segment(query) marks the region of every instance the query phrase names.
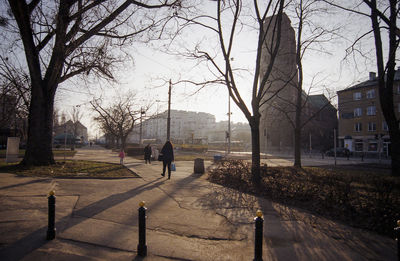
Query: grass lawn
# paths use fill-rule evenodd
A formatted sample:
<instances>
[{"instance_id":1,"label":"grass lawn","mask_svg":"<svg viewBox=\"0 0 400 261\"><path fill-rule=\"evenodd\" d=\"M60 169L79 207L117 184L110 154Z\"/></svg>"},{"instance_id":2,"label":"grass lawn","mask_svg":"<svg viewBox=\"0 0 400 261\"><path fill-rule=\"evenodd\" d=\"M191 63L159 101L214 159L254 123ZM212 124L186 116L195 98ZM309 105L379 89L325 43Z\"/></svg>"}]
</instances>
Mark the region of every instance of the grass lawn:
<instances>
[{"instance_id":1,"label":"grass lawn","mask_svg":"<svg viewBox=\"0 0 400 261\"><path fill-rule=\"evenodd\" d=\"M68 148L65 152L66 157L71 157L75 155L76 154L76 150L72 151L69 149ZM53 153L55 157L58 156L64 156L64 150L60 150L56 149L58 150L53 150ZM6 150L4 149L2 150L0 150L0 158L5 158L6 156ZM20 149L19 152L19 157L23 157L25 153L25 151L24 149Z\"/></svg>"},{"instance_id":2,"label":"grass lawn","mask_svg":"<svg viewBox=\"0 0 400 261\"><path fill-rule=\"evenodd\" d=\"M56 164L48 166L33 166L28 168L23 166L18 165L18 163L5 163L4 161L0 162L0 173L11 173L24 176L54 177L57 178L115 178L138 177L139 176L124 166L118 164L99 162L73 160L64 161L56 161Z\"/></svg>"}]
</instances>

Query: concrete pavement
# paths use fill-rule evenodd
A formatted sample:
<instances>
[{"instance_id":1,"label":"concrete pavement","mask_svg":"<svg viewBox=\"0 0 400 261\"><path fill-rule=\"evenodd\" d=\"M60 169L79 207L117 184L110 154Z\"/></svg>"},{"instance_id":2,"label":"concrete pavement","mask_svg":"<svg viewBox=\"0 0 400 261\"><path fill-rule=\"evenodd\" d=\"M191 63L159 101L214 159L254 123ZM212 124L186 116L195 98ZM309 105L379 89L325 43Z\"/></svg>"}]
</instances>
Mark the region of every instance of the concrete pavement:
<instances>
[{"instance_id":1,"label":"concrete pavement","mask_svg":"<svg viewBox=\"0 0 400 261\"><path fill-rule=\"evenodd\" d=\"M254 228L253 219L257 209L262 209L264 216L264 233L263 260L396 260L396 246L394 240L318 217L300 210L219 186L208 182L203 175L193 174L193 162L176 162L177 171L172 173L171 181L161 177L161 163L157 162L147 165L140 161L127 157L124 164L138 174L140 178L104 180L98 179L61 179L20 177L4 173L0 175L0 260L143 260L135 255L138 242L137 213L138 203L144 199L147 209L147 236L148 256L144 260L252 260L254 256ZM55 188L57 199L56 204L56 221L57 235L55 240L45 241L47 225L47 192ZM106 150L92 148L79 150L74 158L113 162L120 162L117 153Z\"/></svg>"}]
</instances>

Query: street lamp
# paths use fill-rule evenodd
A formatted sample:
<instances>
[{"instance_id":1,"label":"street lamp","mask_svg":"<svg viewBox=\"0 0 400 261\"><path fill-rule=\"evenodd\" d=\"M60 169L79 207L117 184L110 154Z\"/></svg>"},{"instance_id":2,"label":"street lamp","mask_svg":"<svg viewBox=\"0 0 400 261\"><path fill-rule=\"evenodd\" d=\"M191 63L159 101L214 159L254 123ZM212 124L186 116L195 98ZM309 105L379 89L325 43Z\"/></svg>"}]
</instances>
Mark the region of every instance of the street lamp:
<instances>
[{"instance_id":1,"label":"street lamp","mask_svg":"<svg viewBox=\"0 0 400 261\"><path fill-rule=\"evenodd\" d=\"M140 114L140 131L139 144L142 144L142 119L144 113L145 115L145 110L144 112L143 107L141 107Z\"/></svg>"}]
</instances>

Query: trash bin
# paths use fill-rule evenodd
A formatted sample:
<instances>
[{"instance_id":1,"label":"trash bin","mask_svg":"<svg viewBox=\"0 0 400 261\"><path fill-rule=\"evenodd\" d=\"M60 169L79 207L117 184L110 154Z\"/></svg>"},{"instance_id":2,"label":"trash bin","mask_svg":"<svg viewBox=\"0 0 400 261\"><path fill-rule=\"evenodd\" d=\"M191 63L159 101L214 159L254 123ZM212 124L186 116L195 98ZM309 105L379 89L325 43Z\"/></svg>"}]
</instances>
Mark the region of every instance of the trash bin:
<instances>
[{"instance_id":1,"label":"trash bin","mask_svg":"<svg viewBox=\"0 0 400 261\"><path fill-rule=\"evenodd\" d=\"M203 174L205 171L204 163L204 159L198 158L197 157L194 161L194 173L196 173Z\"/></svg>"}]
</instances>

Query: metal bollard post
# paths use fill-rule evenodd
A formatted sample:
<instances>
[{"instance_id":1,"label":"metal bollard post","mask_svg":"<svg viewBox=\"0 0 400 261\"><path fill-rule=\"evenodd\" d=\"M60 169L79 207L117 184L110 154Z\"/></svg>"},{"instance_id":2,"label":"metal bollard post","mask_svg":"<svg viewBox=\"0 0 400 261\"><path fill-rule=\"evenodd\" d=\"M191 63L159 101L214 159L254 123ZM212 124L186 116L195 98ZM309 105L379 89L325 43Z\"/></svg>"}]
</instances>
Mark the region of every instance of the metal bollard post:
<instances>
[{"instance_id":1,"label":"metal bollard post","mask_svg":"<svg viewBox=\"0 0 400 261\"><path fill-rule=\"evenodd\" d=\"M56 196L55 198L55 193L53 190L49 192L48 201L48 227L46 240L51 240L55 238L56 233L55 222L55 204Z\"/></svg>"},{"instance_id":2,"label":"metal bollard post","mask_svg":"<svg viewBox=\"0 0 400 261\"><path fill-rule=\"evenodd\" d=\"M400 220L397 221L397 226L398 227L394 228L395 236L397 243L397 251L398 261L400 261Z\"/></svg>"},{"instance_id":3,"label":"metal bollard post","mask_svg":"<svg viewBox=\"0 0 400 261\"><path fill-rule=\"evenodd\" d=\"M262 256L263 232L263 222L262 213L259 209L256 213L255 224L255 240L254 257L253 261L263 261Z\"/></svg>"},{"instance_id":4,"label":"metal bollard post","mask_svg":"<svg viewBox=\"0 0 400 261\"><path fill-rule=\"evenodd\" d=\"M143 201L139 203L139 207L138 211L139 217L138 216L139 222L139 242L137 248L138 257L139 256L147 256L146 234L146 213L145 202Z\"/></svg>"}]
</instances>

